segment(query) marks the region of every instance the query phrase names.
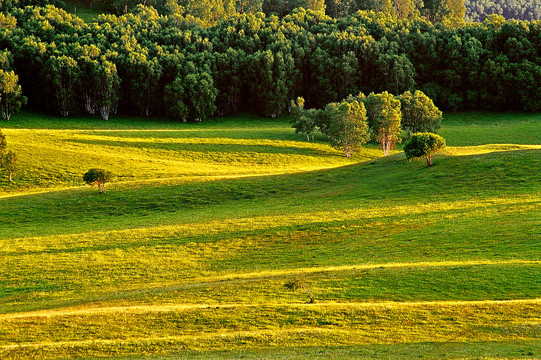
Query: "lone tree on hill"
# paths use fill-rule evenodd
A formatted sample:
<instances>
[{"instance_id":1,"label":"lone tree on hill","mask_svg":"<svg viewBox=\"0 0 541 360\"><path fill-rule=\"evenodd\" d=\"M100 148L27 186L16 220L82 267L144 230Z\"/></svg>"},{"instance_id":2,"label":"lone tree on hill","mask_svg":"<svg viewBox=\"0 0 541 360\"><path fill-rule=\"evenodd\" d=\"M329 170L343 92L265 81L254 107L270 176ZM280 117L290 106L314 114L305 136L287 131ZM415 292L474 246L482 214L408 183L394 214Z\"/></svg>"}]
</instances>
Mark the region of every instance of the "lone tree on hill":
<instances>
[{"instance_id":1,"label":"lone tree on hill","mask_svg":"<svg viewBox=\"0 0 541 360\"><path fill-rule=\"evenodd\" d=\"M86 184L91 185L96 184L98 187L100 193L106 193L105 183L109 182L112 176L111 172L101 169L91 169L86 173L84 174L83 179L86 183Z\"/></svg>"},{"instance_id":2,"label":"lone tree on hill","mask_svg":"<svg viewBox=\"0 0 541 360\"><path fill-rule=\"evenodd\" d=\"M436 134L432 133L416 133L405 143L404 150L407 160L418 159L424 157L426 158L428 167L432 166L432 155L436 153L445 147L445 140L440 136Z\"/></svg>"},{"instance_id":3,"label":"lone tree on hill","mask_svg":"<svg viewBox=\"0 0 541 360\"><path fill-rule=\"evenodd\" d=\"M11 151L8 151L7 153L0 158L0 168L5 171L9 174L9 181L12 182L13 173L17 170L17 158L15 153Z\"/></svg>"}]
</instances>

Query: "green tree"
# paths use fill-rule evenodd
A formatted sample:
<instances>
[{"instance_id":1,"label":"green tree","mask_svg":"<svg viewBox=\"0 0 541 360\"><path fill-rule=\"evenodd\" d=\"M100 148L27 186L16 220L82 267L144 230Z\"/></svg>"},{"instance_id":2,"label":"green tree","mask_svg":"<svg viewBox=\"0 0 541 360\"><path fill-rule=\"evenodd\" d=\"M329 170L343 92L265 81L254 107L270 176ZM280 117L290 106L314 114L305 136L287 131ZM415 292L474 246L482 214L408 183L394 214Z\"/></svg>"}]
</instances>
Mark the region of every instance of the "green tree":
<instances>
[{"instance_id":1,"label":"green tree","mask_svg":"<svg viewBox=\"0 0 541 360\"><path fill-rule=\"evenodd\" d=\"M314 140L314 134L316 127L315 119L317 110L313 109L308 110L304 109L304 98L298 97L296 101L291 100L291 113L293 117L293 128L295 128L295 133L306 135L307 141L310 141L310 135Z\"/></svg>"},{"instance_id":2,"label":"green tree","mask_svg":"<svg viewBox=\"0 0 541 360\"><path fill-rule=\"evenodd\" d=\"M106 193L105 184L110 181L112 177L112 173L108 171L101 169L95 168L90 170L84 174L83 179L87 185L91 185L96 184L98 187L100 193Z\"/></svg>"},{"instance_id":3,"label":"green tree","mask_svg":"<svg viewBox=\"0 0 541 360\"><path fill-rule=\"evenodd\" d=\"M209 73L209 69L205 69L204 71L193 74L189 74L186 78L186 88L188 99L188 107L192 118L197 121L200 121L212 115L216 110L215 102L218 92L214 85L212 77Z\"/></svg>"},{"instance_id":4,"label":"green tree","mask_svg":"<svg viewBox=\"0 0 541 360\"><path fill-rule=\"evenodd\" d=\"M411 138L405 143L404 150L407 160L417 159L425 157L427 162L427 166L429 167L433 165L432 160L432 156L436 153L441 150L445 147L445 140L440 136L433 133L425 132L423 133L417 133L413 134Z\"/></svg>"},{"instance_id":5,"label":"green tree","mask_svg":"<svg viewBox=\"0 0 541 360\"><path fill-rule=\"evenodd\" d=\"M394 146L396 142L400 141L399 135L401 130L400 126L401 122L401 105L399 100L387 92L379 94L372 93L364 99L367 112L368 123L374 139L379 142L383 150L384 156L389 155L390 151Z\"/></svg>"},{"instance_id":6,"label":"green tree","mask_svg":"<svg viewBox=\"0 0 541 360\"><path fill-rule=\"evenodd\" d=\"M441 125L442 113L434 104L430 98L421 91L417 90L413 94L408 91L398 97L401 104L401 113L402 117L401 122L402 129L408 131L409 133L426 132L436 133Z\"/></svg>"},{"instance_id":7,"label":"green tree","mask_svg":"<svg viewBox=\"0 0 541 360\"><path fill-rule=\"evenodd\" d=\"M4 120L10 120L11 115L17 113L24 104L25 106L27 99L22 94L21 86L18 83L18 76L12 71L5 71L0 68L0 110Z\"/></svg>"},{"instance_id":8,"label":"green tree","mask_svg":"<svg viewBox=\"0 0 541 360\"><path fill-rule=\"evenodd\" d=\"M370 139L369 134L366 115L366 110L363 103L354 100L350 102L345 101L338 103L331 103L326 106L325 111L328 115L330 119L330 126L328 131L328 135L332 142L334 147L344 150L345 156L349 157Z\"/></svg>"},{"instance_id":9,"label":"green tree","mask_svg":"<svg viewBox=\"0 0 541 360\"><path fill-rule=\"evenodd\" d=\"M17 170L17 157L15 153L11 151L8 151L7 153L1 156L0 161L0 168L1 168L6 172L7 172L9 177L9 181L12 182L13 173Z\"/></svg>"}]
</instances>

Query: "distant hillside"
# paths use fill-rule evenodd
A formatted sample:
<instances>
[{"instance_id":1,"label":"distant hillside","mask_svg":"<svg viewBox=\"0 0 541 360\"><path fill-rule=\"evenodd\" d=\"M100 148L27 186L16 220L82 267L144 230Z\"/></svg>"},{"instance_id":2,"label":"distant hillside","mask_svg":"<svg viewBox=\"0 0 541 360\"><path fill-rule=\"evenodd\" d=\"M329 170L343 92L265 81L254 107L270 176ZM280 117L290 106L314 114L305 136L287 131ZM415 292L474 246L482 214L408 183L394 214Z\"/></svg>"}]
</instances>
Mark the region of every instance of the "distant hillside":
<instances>
[{"instance_id":1,"label":"distant hillside","mask_svg":"<svg viewBox=\"0 0 541 360\"><path fill-rule=\"evenodd\" d=\"M529 0L464 0L466 8L466 15L465 20L470 21L479 22L483 21L486 16L493 14L501 15L508 19L533 20L539 20L541 12L541 2Z\"/></svg>"}]
</instances>

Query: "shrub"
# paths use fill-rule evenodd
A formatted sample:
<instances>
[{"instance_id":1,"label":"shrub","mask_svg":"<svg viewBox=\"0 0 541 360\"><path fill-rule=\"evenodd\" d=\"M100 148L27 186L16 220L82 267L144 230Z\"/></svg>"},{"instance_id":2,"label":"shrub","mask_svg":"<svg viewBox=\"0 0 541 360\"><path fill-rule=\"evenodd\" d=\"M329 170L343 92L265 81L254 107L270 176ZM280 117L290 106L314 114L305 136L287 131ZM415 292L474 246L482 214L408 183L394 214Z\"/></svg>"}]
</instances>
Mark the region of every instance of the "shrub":
<instances>
[{"instance_id":1,"label":"shrub","mask_svg":"<svg viewBox=\"0 0 541 360\"><path fill-rule=\"evenodd\" d=\"M436 153L445 147L445 140L440 136L436 134L427 132L425 133L416 133L412 135L411 139L407 141L404 147L404 150L407 160L418 159L424 157L426 158L428 167L432 166L432 155Z\"/></svg>"},{"instance_id":2,"label":"shrub","mask_svg":"<svg viewBox=\"0 0 541 360\"><path fill-rule=\"evenodd\" d=\"M105 183L109 182L112 176L111 172L101 169L91 169L86 173L84 174L83 179L86 183L86 184L91 185L96 184L98 187L100 193L106 193Z\"/></svg>"}]
</instances>

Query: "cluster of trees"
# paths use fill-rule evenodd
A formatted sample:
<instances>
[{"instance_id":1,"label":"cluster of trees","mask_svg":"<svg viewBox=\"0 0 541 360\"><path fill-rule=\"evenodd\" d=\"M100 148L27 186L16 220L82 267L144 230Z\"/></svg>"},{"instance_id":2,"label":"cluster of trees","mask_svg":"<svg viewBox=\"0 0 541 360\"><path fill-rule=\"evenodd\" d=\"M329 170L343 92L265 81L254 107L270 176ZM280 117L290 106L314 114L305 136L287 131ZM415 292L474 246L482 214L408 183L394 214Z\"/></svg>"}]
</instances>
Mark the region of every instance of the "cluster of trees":
<instances>
[{"instance_id":1,"label":"cluster of trees","mask_svg":"<svg viewBox=\"0 0 541 360\"><path fill-rule=\"evenodd\" d=\"M371 93L367 96L360 92L357 96L349 96L340 102L333 102L326 105L324 109L304 109L305 100L301 97L297 98L296 102L291 102L293 117L293 123L296 133L304 134L308 140L313 139L314 132L318 131L327 136L335 147L343 150L346 157L349 157L363 145L371 139L379 143L384 155L388 155L397 142L401 141L401 133L405 132L410 138L412 133L425 132L437 133L441 123L442 113L422 91L412 92L408 91L396 97L386 91L381 93Z\"/></svg>"},{"instance_id":2,"label":"cluster of trees","mask_svg":"<svg viewBox=\"0 0 541 360\"><path fill-rule=\"evenodd\" d=\"M0 130L0 171L8 173L9 180L11 183L13 178L13 174L16 170L17 162L17 157L15 153L10 150L6 152L7 142L4 134Z\"/></svg>"},{"instance_id":3,"label":"cluster of trees","mask_svg":"<svg viewBox=\"0 0 541 360\"><path fill-rule=\"evenodd\" d=\"M10 51L7 55L25 93L31 102L64 116L79 113L99 114L106 120L114 112L134 113L142 115L166 115L185 120L200 120L213 114L221 115L244 111L275 117L287 110L291 99L303 95L307 108L322 108L353 93L423 91L441 108L456 110L468 108L540 110L541 94L538 90L541 73L541 22L507 21L494 14L482 23L460 27L431 23L421 18L397 19L384 13L362 12L340 19L333 19L320 12L298 9L283 17L259 13L234 15L206 29L189 17L174 15L161 15L153 8L139 5L134 12L120 16L102 15L94 23L86 23L79 18L53 6L13 8L0 14L0 47Z\"/></svg>"},{"instance_id":4,"label":"cluster of trees","mask_svg":"<svg viewBox=\"0 0 541 360\"><path fill-rule=\"evenodd\" d=\"M534 0L464 0L466 11L465 20L479 22L484 20L487 16L492 14L501 15L507 19L534 20L539 20L541 17L541 2Z\"/></svg>"}]
</instances>

